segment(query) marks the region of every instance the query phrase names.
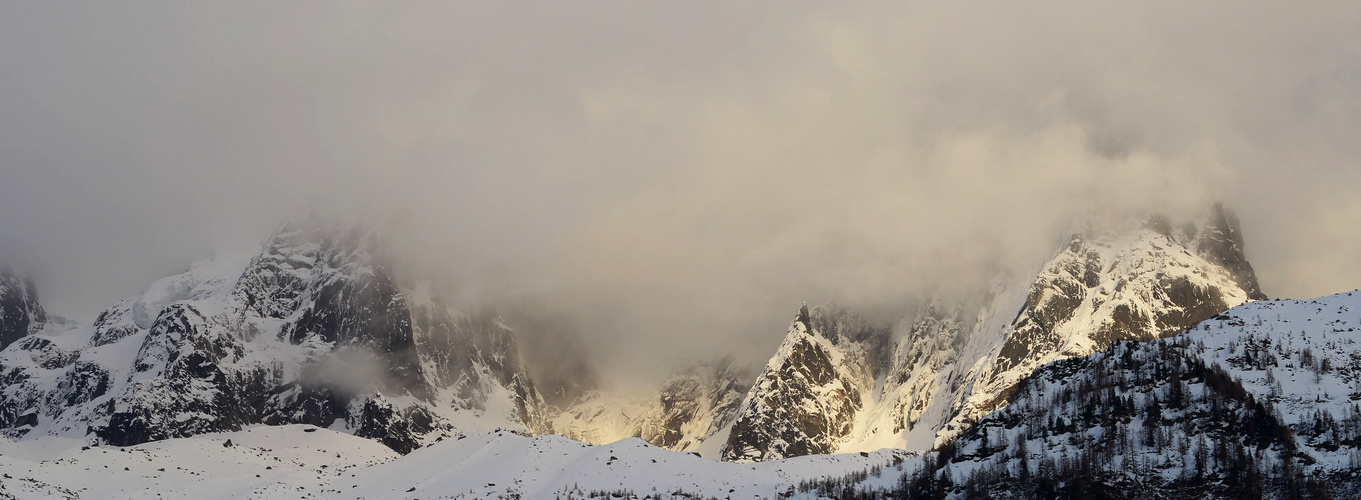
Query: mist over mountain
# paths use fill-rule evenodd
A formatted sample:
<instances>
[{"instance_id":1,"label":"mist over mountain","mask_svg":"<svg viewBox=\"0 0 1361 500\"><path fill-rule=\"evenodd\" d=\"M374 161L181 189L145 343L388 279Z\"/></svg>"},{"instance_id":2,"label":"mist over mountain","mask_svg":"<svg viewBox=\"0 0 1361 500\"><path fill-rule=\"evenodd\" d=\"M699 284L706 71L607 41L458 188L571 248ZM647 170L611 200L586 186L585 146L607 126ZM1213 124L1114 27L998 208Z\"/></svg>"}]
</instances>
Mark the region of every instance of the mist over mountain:
<instances>
[{"instance_id":1,"label":"mist over mountain","mask_svg":"<svg viewBox=\"0 0 1361 500\"><path fill-rule=\"evenodd\" d=\"M1233 212L1218 204L1191 220L1157 214L1121 220L1089 220L1032 275L1005 271L975 293L937 292L911 315L890 322L837 305L800 307L784 340L755 380L728 359L675 370L649 394L622 390L616 381L578 378L570 388L529 369L518 332L495 310L460 312L427 283L395 280L387 273L374 233L307 219L285 223L257 255L207 259L106 309L92 326L43 315L37 296L21 277L6 277L24 291L8 301L30 326L0 354L0 458L0 468L21 478L0 492L24 498L60 493L76 499L81 476L66 469L81 461L143 467L169 462L207 469L189 474L224 479L297 452L365 477L239 481L221 496L275 496L284 491L345 481L379 496L419 490L533 497L637 498L635 491L667 485L670 498L697 498L740 488L757 496L946 498L982 494L1143 496L1238 498L1263 494L1327 499L1358 492L1357 365L1348 354L1358 340L1351 292L1309 301L1267 301L1243 252L1246 239ZM177 473L115 484L107 492L181 488ZM101 445L133 455L132 462L84 453ZM206 454L205 443L232 449L234 440L251 445L240 454ZM373 440L399 455L374 451L354 438ZM220 459L221 467L184 459L181 454ZM345 458L346 452L372 457L364 465ZM422 487L397 486L394 477ZM320 441L302 435L326 431Z\"/></svg>"},{"instance_id":2,"label":"mist over mountain","mask_svg":"<svg viewBox=\"0 0 1361 500\"><path fill-rule=\"evenodd\" d=\"M761 1L742 3L263 3L95 5L44 3L0 6L0 471L23 471L22 492L0 481L0 498L91 495L66 467L82 461L141 475L112 483L123 490L169 492L203 476L235 484L226 497L356 489L372 496L424 495L390 476L468 496L601 498L626 488L666 490L671 497L829 495L952 497L993 489L1034 496L1138 491L1167 497L1354 494L1360 450L1351 301L1338 294L1361 287L1361 195L1361 10L1348 1L1095 4L1074 1L821 4ZM164 466L187 456L211 457L186 477L105 456L103 446ZM265 473L255 460L293 464Z\"/></svg>"},{"instance_id":3,"label":"mist over mountain","mask_svg":"<svg viewBox=\"0 0 1361 500\"><path fill-rule=\"evenodd\" d=\"M321 212L283 223L258 253L204 259L183 273L155 280L137 294L107 307L91 325L65 320L48 323L31 280L8 273L3 291L7 348L0 352L1 433L13 439L94 436L101 442L123 446L266 425L311 424L375 439L404 454L460 432L497 427L605 444L627 437L723 460L764 461L807 455L891 448L926 449L948 442L982 416L1003 407L1019 383L1044 363L1091 354L1118 341L1166 338L1244 301L1265 299L1244 250L1246 242L1235 213L1218 203L1191 220L1157 214L1120 218L1085 218L1051 258L1026 270L1000 269L987 284L964 290L965 281L901 303L899 317L861 311L854 305L804 306L753 385L740 345L709 346L707 359L659 351L639 356L665 362L651 371L665 379L612 379L611 358L594 355L569 315L550 305L462 310L436 279L388 271L406 266L376 231Z\"/></svg>"},{"instance_id":4,"label":"mist over mountain","mask_svg":"<svg viewBox=\"0 0 1361 500\"><path fill-rule=\"evenodd\" d=\"M89 322L108 304L215 251L254 250L283 221L318 200L353 219L375 221L388 246L426 275L440 274L464 309L528 301L550 304L569 317L577 336L614 369L657 377L647 353L678 352L701 358L713 344L739 345L754 364L779 340L790 304L834 302L891 310L922 290L984 283L996 268L1021 267L1045 258L1072 218L1094 211L1193 212L1221 198L1241 214L1264 289L1291 298L1342 291L1361 279L1343 263L1361 247L1351 232L1334 230L1361 213L1355 194L1359 102L1355 8L1327 1L1296 9L1265 3L1151 3L1109 10L1059 1L1029 6L861 4L834 8L809 4L572 6L468 5L306 7L250 4L73 9L59 5L12 6L1 23L0 60L8 70L0 102L0 248L20 248L51 313Z\"/></svg>"}]
</instances>

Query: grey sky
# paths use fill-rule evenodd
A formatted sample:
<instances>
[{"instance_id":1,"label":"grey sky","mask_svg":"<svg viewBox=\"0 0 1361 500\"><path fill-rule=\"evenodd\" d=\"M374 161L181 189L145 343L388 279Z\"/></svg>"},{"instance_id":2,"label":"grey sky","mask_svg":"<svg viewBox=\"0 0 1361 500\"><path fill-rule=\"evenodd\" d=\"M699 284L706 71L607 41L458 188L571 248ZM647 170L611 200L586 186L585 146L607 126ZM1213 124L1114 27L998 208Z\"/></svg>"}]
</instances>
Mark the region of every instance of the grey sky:
<instances>
[{"instance_id":1,"label":"grey sky","mask_svg":"<svg viewBox=\"0 0 1361 500\"><path fill-rule=\"evenodd\" d=\"M982 269L1032 262L1047 252L1068 218L1095 208L1189 211L1220 198L1239 212L1264 291L1273 296L1307 297L1360 287L1361 215L1361 10L1352 2L880 2L828 5L810 2L603 2L369 4L226 2L216 4L4 2L0 14L0 249L33 270L50 311L86 320L114 301L216 250L257 246L280 221L318 199L380 222L395 252L416 267L440 270L470 303L531 299L565 311L606 354L640 349L697 352L714 343L768 347L800 302L845 301L879 307L928 286L970 279Z\"/></svg>"}]
</instances>

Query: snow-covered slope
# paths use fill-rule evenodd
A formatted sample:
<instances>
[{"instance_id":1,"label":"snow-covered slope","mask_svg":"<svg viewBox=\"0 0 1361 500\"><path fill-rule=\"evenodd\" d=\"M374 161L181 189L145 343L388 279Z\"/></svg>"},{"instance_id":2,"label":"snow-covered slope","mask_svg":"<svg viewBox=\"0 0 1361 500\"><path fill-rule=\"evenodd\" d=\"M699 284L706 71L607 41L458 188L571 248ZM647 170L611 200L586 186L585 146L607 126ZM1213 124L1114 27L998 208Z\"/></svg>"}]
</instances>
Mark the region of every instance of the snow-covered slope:
<instances>
[{"instance_id":1,"label":"snow-covered slope","mask_svg":"<svg viewBox=\"0 0 1361 500\"><path fill-rule=\"evenodd\" d=\"M1024 381L1005 408L987 415L953 442L927 457L929 474L916 474L905 488L926 493L922 498L941 498L970 491L1004 492L1012 498L1059 495L1213 498L1293 496L1351 498L1361 493L1361 407L1361 292L1352 292L1306 301L1260 301L1236 307L1171 338L1145 342L1122 342L1091 356L1069 359L1045 365ZM865 490L886 487L866 483Z\"/></svg>"},{"instance_id":2,"label":"snow-covered slope","mask_svg":"<svg viewBox=\"0 0 1361 500\"><path fill-rule=\"evenodd\" d=\"M912 455L890 450L861 454L807 457L749 465L718 462L660 448L634 438L599 447L552 435L529 437L507 430L455 435L403 456L375 442L312 426L252 426L240 431L171 439L128 447L88 446L85 441L51 436L38 440L0 443L0 498L35 499L228 498L333 498L337 499L442 498L480 499L503 498L543 499L566 498L771 498L796 490L801 481L860 473L902 461Z\"/></svg>"},{"instance_id":3,"label":"snow-covered slope","mask_svg":"<svg viewBox=\"0 0 1361 500\"><path fill-rule=\"evenodd\" d=\"M1145 340L1173 335L1219 312L1251 300L1264 299L1250 265L1242 253L1242 242L1236 218L1219 205L1198 226L1185 223L1175 226L1162 216L1145 218L1137 229L1112 228L1076 235L1067 247L1046 264L1032 284L1019 314L1002 332L1005 339L985 361L967 375L962 398L951 408L954 414L939 437L943 439L1006 402L1019 381L1041 365L1055 360L1091 354L1121 340Z\"/></svg>"},{"instance_id":4,"label":"snow-covered slope","mask_svg":"<svg viewBox=\"0 0 1361 500\"><path fill-rule=\"evenodd\" d=\"M441 442L396 461L357 473L354 497L375 498L515 498L538 499L561 498L609 498L609 492L631 492L614 498L771 498L795 489L800 480L861 472L903 460L907 455L900 451L887 450L863 454L807 457L749 465L717 462L653 446L636 437L597 447L557 436L526 437L506 432L471 435Z\"/></svg>"},{"instance_id":5,"label":"snow-covered slope","mask_svg":"<svg viewBox=\"0 0 1361 500\"><path fill-rule=\"evenodd\" d=\"M413 305L375 257L376 244L371 233L307 221L285 224L256 255L218 257L198 263L184 273L155 281L141 293L104 311L92 326L49 324L0 352L0 434L19 440L41 435L97 436L106 443L125 445L212 432L234 431L250 424L305 424L339 429L379 441L403 453L455 428L483 429L505 426L547 431L542 402L521 365L514 334L493 318L462 316L421 293Z\"/></svg>"},{"instance_id":6,"label":"snow-covered slope","mask_svg":"<svg viewBox=\"0 0 1361 500\"><path fill-rule=\"evenodd\" d=\"M342 491L337 484L364 468L396 459L400 455L379 443L347 434L301 425L255 426L238 431L164 440L128 447L90 445L87 440L49 436L39 439L16 442L0 440L0 498L31 499L87 499L180 498L220 499L245 498L333 498Z\"/></svg>"},{"instance_id":7,"label":"snow-covered slope","mask_svg":"<svg viewBox=\"0 0 1361 500\"><path fill-rule=\"evenodd\" d=\"M1167 344L1167 349L1179 350L1212 366L1217 365L1251 394L1275 411L1281 422L1293 431L1299 448L1308 454L1306 466L1335 471L1354 470L1361 466L1361 362L1361 292L1348 292L1318 299L1297 301L1262 301L1240 306L1203 323Z\"/></svg>"},{"instance_id":8,"label":"snow-covered slope","mask_svg":"<svg viewBox=\"0 0 1361 500\"><path fill-rule=\"evenodd\" d=\"M604 390L594 389L585 392L565 408L559 409L553 416L553 429L556 434L587 443L598 444L608 444L625 438L641 436L643 422L658 404L658 393L624 394L617 390Z\"/></svg>"},{"instance_id":9,"label":"snow-covered slope","mask_svg":"<svg viewBox=\"0 0 1361 500\"><path fill-rule=\"evenodd\" d=\"M1094 353L1122 340L1145 340L1172 335L1228 308L1255 299L1263 299L1251 267L1242 253L1243 243L1236 218L1220 205L1200 220L1177 223L1158 215L1101 225L1089 223L1069 239L1050 260L1028 274L1000 274L982 291L967 297L934 297L913 317L893 325L856 327L864 333L846 341L807 325L824 319L831 326L855 315L815 308L809 321L796 318L782 346L747 397L725 448L724 459L759 460L808 453L844 452L891 447L925 450L949 441L982 416L1005 405L1020 381L1044 363Z\"/></svg>"}]
</instances>

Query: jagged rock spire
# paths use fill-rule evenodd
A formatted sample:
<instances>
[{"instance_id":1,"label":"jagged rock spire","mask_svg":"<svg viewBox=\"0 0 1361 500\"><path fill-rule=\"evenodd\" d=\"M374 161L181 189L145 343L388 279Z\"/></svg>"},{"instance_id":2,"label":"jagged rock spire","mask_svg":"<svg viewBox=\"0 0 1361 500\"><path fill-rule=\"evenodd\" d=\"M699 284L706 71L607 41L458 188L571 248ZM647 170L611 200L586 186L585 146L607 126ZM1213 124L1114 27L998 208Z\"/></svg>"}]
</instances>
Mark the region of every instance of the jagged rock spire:
<instances>
[{"instance_id":1,"label":"jagged rock spire","mask_svg":"<svg viewBox=\"0 0 1361 500\"><path fill-rule=\"evenodd\" d=\"M800 307L796 320L804 325L806 331L810 334L815 334L811 322L809 310L806 301Z\"/></svg>"},{"instance_id":2,"label":"jagged rock spire","mask_svg":"<svg viewBox=\"0 0 1361 500\"><path fill-rule=\"evenodd\" d=\"M1244 242L1238 217L1221 203L1216 203L1204 225L1196 245L1197 252L1210 261L1223 267L1231 272L1242 289L1248 292L1250 300L1264 300L1268 298L1260 289L1253 267L1246 258L1244 252Z\"/></svg>"}]
</instances>

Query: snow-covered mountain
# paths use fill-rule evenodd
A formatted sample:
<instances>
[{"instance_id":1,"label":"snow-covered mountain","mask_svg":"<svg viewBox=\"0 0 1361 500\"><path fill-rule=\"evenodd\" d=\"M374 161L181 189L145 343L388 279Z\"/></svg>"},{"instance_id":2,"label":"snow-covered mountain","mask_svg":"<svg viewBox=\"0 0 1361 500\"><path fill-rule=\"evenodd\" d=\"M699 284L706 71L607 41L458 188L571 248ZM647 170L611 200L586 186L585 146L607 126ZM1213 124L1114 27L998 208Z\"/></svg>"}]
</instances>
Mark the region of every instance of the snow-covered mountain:
<instances>
[{"instance_id":1,"label":"snow-covered mountain","mask_svg":"<svg viewBox=\"0 0 1361 500\"><path fill-rule=\"evenodd\" d=\"M47 324L0 352L0 433L19 440L43 435L94 436L108 444L125 445L212 432L234 431L251 424L305 424L337 429L377 440L404 454L458 427L481 430L504 426L547 432L543 403L520 363L515 335L494 317L462 315L419 292L413 304L375 256L376 241L365 231L341 229L311 219L284 225L254 256L219 257L198 263L185 273L155 281L140 294L103 311L93 325Z\"/></svg>"},{"instance_id":2,"label":"snow-covered mountain","mask_svg":"<svg viewBox=\"0 0 1361 500\"><path fill-rule=\"evenodd\" d=\"M1091 354L1122 340L1146 340L1173 335L1224 310L1250 300L1263 299L1252 268L1242 253L1243 241L1236 216L1218 204L1201 220L1175 222L1158 215L1106 224L1087 223L1029 278L1019 274L1000 275L974 297L934 297L913 317L891 325L872 325L839 308L801 309L784 342L748 394L723 451L723 459L744 461L773 459L810 453L848 452L889 447L924 450L948 442L982 416L1005 405L1021 381L1047 362Z\"/></svg>"},{"instance_id":3,"label":"snow-covered mountain","mask_svg":"<svg viewBox=\"0 0 1361 500\"><path fill-rule=\"evenodd\" d=\"M884 325L841 306L800 307L776 353L753 379L725 360L695 365L669 376L654 392L629 397L597 388L561 410L545 403L522 361L515 332L493 312L464 313L452 308L429 287L399 284L385 269L369 233L306 223L287 224L256 254L210 258L107 309L91 326L44 317L31 281L0 274L1 325L15 337L0 355L0 498L100 498L166 495L204 486L220 497L682 498L845 497L1095 496L1232 497L1260 495L1357 497L1361 485L1361 291L1304 301L1264 301L1233 215L1217 206L1203 220L1175 222L1157 216L1108 225L1086 224L1033 273L1000 274L980 293L931 296L909 317ZM81 472L107 468L115 475L106 480Z\"/></svg>"},{"instance_id":4,"label":"snow-covered mountain","mask_svg":"<svg viewBox=\"0 0 1361 500\"><path fill-rule=\"evenodd\" d=\"M1145 342L1120 342L1096 354L1046 364L1018 386L1007 406L982 418L954 441L903 469L900 483L856 481L859 491L912 493L914 498L944 498L985 491L995 498L1073 497L1250 498L1354 498L1361 494L1361 316L1361 292L1350 292L1312 300L1259 301L1236 307L1171 338Z\"/></svg>"},{"instance_id":5,"label":"snow-covered mountain","mask_svg":"<svg viewBox=\"0 0 1361 500\"><path fill-rule=\"evenodd\" d=\"M859 317L840 309L821 309L811 312L805 304L799 311L784 341L742 403L723 450L724 460L756 461L814 454L834 453L853 430L858 414L872 403L876 366L873 346L876 339L886 339L889 332L877 329Z\"/></svg>"},{"instance_id":6,"label":"snow-covered mountain","mask_svg":"<svg viewBox=\"0 0 1361 500\"><path fill-rule=\"evenodd\" d=\"M493 312L463 313L452 308L429 287L397 283L381 263L373 234L312 221L285 224L256 255L208 259L180 275L165 278L103 312L92 326L44 324L32 287L10 278L5 306L27 313L26 335L0 354L0 425L7 436L94 434L106 443L123 444L241 429L243 425L299 423L338 429L379 440L404 454L449 432L509 427L536 434L553 432L600 445L633 436L662 447L739 461L758 461L810 454L868 451L886 447L925 450L949 441L984 415L1005 405L1020 381L1048 362L1094 353L1118 341L1163 338L1239 303L1262 298L1234 215L1218 205L1200 220L1174 222L1161 215L1082 227L1034 272L999 275L980 293L932 296L914 315L892 324L878 324L842 307L800 308L782 344L754 381L727 363L700 365L675 373L651 394L627 396L596 389L559 410L546 404L522 362L515 333Z\"/></svg>"},{"instance_id":7,"label":"snow-covered mountain","mask_svg":"<svg viewBox=\"0 0 1361 500\"><path fill-rule=\"evenodd\" d=\"M714 462L629 439L597 447L555 436L532 437L505 430L455 434L405 456L349 434L305 425L250 426L238 431L164 440L130 447L85 446L88 441L58 437L0 443L0 498L81 498L180 497L191 491L201 498L664 498L1069 498L1073 497L1156 498L1354 498L1361 483L1361 354L1361 291L1310 300L1252 302L1219 314L1172 338L1117 342L1094 354L1047 363L1020 383L1005 407L983 417L952 441L925 455L890 450L836 455L814 455L749 464Z\"/></svg>"}]
</instances>

